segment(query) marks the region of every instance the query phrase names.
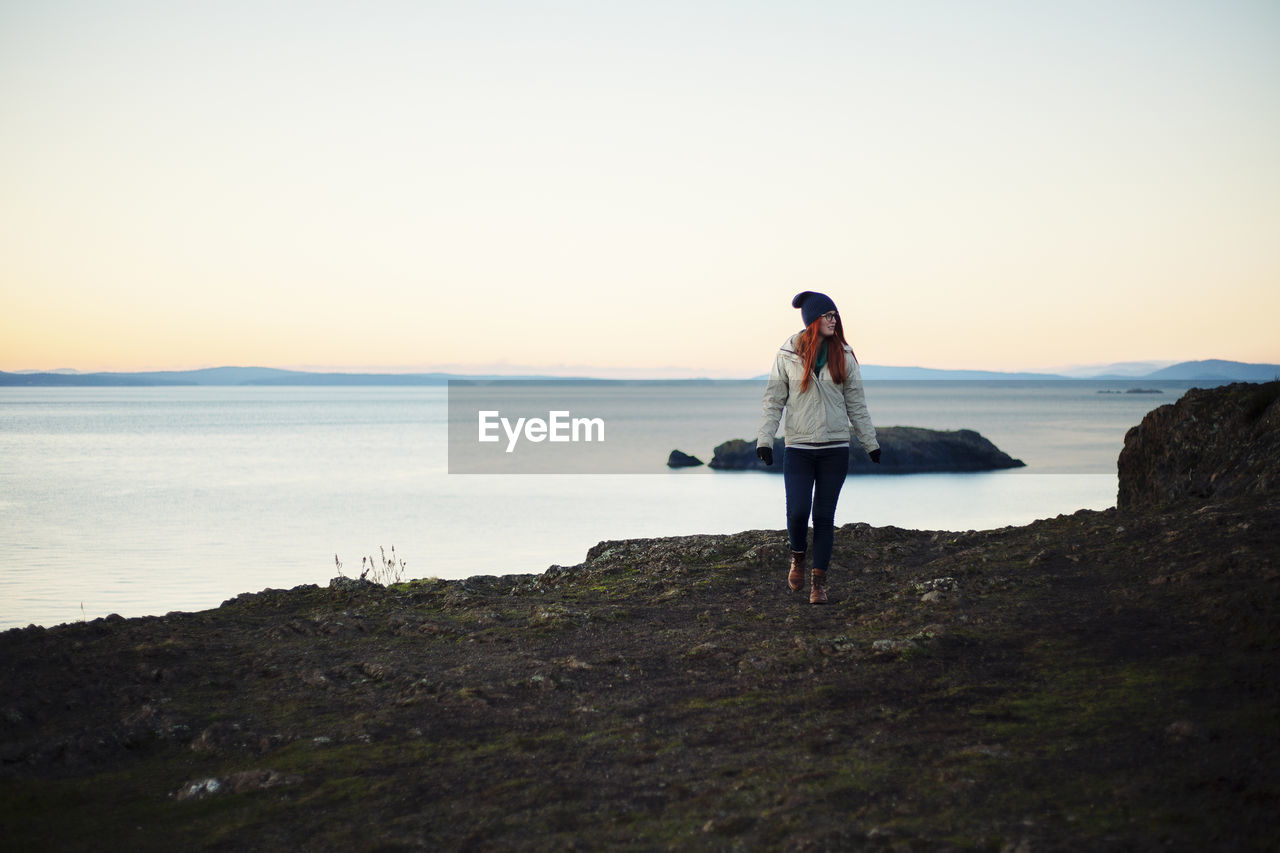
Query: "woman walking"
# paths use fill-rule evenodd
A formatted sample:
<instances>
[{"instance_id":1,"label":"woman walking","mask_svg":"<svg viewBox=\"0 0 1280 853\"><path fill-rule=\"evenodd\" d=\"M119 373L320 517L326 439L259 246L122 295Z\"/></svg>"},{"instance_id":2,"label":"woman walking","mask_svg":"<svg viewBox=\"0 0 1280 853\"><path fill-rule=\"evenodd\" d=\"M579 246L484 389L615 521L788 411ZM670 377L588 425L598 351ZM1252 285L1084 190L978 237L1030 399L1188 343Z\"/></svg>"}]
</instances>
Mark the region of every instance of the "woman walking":
<instances>
[{"instance_id":1,"label":"woman walking","mask_svg":"<svg viewBox=\"0 0 1280 853\"><path fill-rule=\"evenodd\" d=\"M799 592L805 580L809 518L812 513L813 544L810 604L827 604L827 574L833 546L835 509L848 469L851 436L855 437L874 463L880 463L880 449L867 408L858 363L844 336L842 323L834 302L825 294L805 290L794 297L792 306L800 309L805 328L788 339L777 353L762 402L762 416L757 443L757 457L772 466L774 438L785 406L786 418L783 465L788 535L792 555L787 579L790 590Z\"/></svg>"}]
</instances>

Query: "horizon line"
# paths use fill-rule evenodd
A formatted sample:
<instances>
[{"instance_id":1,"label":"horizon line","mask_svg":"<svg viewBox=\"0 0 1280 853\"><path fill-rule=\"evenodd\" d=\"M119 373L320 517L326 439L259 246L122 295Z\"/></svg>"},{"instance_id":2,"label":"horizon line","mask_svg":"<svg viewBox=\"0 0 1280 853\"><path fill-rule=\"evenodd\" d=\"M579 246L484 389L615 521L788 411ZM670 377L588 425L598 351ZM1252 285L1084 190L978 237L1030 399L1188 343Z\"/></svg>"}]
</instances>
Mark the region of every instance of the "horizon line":
<instances>
[{"instance_id":1,"label":"horizon line","mask_svg":"<svg viewBox=\"0 0 1280 853\"><path fill-rule=\"evenodd\" d=\"M310 375L381 376L414 376L510 378L526 377L580 379L755 379L765 374L722 370L702 371L686 367L605 367L586 365L516 365L501 363L489 365L455 364L411 367L401 365L387 366L325 366L279 367L263 365L220 364L189 368L164 368L83 370L75 368L0 370L0 373L21 376L100 376L197 373L225 370L259 370ZM1211 358L1176 360L1166 359L1132 360L1071 365L1045 369L942 368L919 365L897 365L863 364L861 369L931 372L1074 378L1101 378L1111 371L1123 368L1144 371L1115 376L1122 379L1142 379L1144 375L1177 365L1216 362L1249 367L1271 367L1277 365L1267 362L1245 362L1228 359ZM1087 375L1071 375L1083 372Z\"/></svg>"}]
</instances>

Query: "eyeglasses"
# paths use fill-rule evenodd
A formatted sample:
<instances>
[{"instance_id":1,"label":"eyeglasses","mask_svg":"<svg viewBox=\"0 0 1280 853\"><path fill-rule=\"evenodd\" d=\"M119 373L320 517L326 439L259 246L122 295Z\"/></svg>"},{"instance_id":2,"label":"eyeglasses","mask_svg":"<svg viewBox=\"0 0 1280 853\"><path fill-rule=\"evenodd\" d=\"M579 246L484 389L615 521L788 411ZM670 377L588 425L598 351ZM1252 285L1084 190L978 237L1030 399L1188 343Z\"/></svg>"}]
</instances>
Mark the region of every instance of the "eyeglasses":
<instances>
[{"instance_id":1,"label":"eyeglasses","mask_svg":"<svg viewBox=\"0 0 1280 853\"><path fill-rule=\"evenodd\" d=\"M838 312L834 311L831 311L821 315L820 319L827 320L832 322L836 322L839 318Z\"/></svg>"}]
</instances>

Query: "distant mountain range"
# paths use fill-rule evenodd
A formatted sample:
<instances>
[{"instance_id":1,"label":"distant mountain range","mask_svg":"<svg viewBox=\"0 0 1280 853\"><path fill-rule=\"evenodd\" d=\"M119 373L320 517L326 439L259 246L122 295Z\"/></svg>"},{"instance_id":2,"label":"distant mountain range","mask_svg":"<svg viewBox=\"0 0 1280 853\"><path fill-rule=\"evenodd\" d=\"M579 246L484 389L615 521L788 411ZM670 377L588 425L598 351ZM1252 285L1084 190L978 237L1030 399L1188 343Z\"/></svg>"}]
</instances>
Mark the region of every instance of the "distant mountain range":
<instances>
[{"instance_id":1,"label":"distant mountain range","mask_svg":"<svg viewBox=\"0 0 1280 853\"><path fill-rule=\"evenodd\" d=\"M76 373L65 370L41 373L11 373L0 371L0 386L283 386L350 386L369 385L392 386L424 386L445 384L452 379L563 379L567 378L541 375L508 376L443 373L368 373L312 372L255 367L220 367L186 371ZM1134 372L1135 363L1073 370L1069 373L1045 373L951 370L929 368L865 365L860 369L865 380L1043 380L1190 381L1217 384L1239 381L1262 382L1280 378L1280 364L1253 364L1221 360L1203 360L1178 363L1143 373Z\"/></svg>"},{"instance_id":2,"label":"distant mountain range","mask_svg":"<svg viewBox=\"0 0 1280 853\"><path fill-rule=\"evenodd\" d=\"M1262 382L1280 378L1280 364L1254 364L1222 360L1200 360L1177 363L1156 368L1153 363L1140 363L1130 362L1086 368L1078 368L1062 373L1047 373L945 370L926 368L865 365L861 368L862 378L880 380L929 379L952 380L1052 380L1057 379L1135 381L1190 381L1221 384L1237 381Z\"/></svg>"},{"instance_id":3,"label":"distant mountain range","mask_svg":"<svg viewBox=\"0 0 1280 853\"><path fill-rule=\"evenodd\" d=\"M219 367L185 371L75 373L67 371L52 373L0 373L0 386L286 386L355 386L359 385L404 386L443 385L451 379L501 379L514 377L441 373L369 373L313 372L255 367ZM551 379L554 377L518 377Z\"/></svg>"},{"instance_id":4,"label":"distant mountain range","mask_svg":"<svg viewBox=\"0 0 1280 853\"><path fill-rule=\"evenodd\" d=\"M1145 378L1157 380L1162 379L1208 381L1249 381L1262 382L1280 379L1280 365L1270 364L1249 364L1219 360L1204 360L1173 365L1154 372Z\"/></svg>"},{"instance_id":5,"label":"distant mountain range","mask_svg":"<svg viewBox=\"0 0 1280 853\"><path fill-rule=\"evenodd\" d=\"M185 371L74 373L63 371L55 373L0 373L0 385L45 386L145 386L190 385L213 386L292 385L437 385L446 383L450 378L472 378L459 375L436 373L416 374L320 373L256 367L219 367Z\"/></svg>"}]
</instances>

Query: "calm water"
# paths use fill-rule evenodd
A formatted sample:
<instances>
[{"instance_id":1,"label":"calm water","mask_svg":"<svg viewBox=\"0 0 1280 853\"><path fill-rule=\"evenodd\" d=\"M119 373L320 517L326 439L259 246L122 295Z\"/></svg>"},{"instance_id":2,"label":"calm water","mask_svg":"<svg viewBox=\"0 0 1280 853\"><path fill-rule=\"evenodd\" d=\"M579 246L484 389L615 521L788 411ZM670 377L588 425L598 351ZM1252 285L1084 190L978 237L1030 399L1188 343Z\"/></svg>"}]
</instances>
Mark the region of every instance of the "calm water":
<instances>
[{"instance_id":1,"label":"calm water","mask_svg":"<svg viewBox=\"0 0 1280 853\"><path fill-rule=\"evenodd\" d=\"M591 545L606 539L783 528L782 481L771 473L665 469L665 451L676 447L706 459L720 440L755 435L760 391L730 384L696 391L675 387L670 394L694 394L698 404L681 404L664 420L662 399L638 401L654 419L656 456L653 476L465 476L447 474L446 388L0 388L0 627L58 623L114 613L130 616L210 608L241 592L329 581L338 555L348 576L359 574L361 557L394 545L412 577L539 572L551 564L577 564ZM1133 383L1071 382L869 382L867 399L876 424L976 429L1029 467L985 474L850 478L842 495L836 521L931 529L985 529L1115 504L1115 461L1126 431L1154 406L1175 402L1187 383L1158 383L1161 395L1098 394L1099 389L1124 389Z\"/></svg>"}]
</instances>

